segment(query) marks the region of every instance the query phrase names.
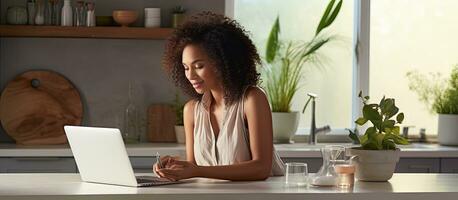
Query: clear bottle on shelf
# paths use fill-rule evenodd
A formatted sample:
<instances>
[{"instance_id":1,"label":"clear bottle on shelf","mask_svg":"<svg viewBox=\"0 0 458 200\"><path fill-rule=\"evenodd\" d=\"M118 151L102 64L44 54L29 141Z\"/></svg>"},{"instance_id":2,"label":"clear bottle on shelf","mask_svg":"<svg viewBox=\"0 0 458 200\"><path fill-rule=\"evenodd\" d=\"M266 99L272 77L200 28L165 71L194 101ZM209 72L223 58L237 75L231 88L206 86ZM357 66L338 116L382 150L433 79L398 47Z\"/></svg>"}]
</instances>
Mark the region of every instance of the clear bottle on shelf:
<instances>
[{"instance_id":1,"label":"clear bottle on shelf","mask_svg":"<svg viewBox=\"0 0 458 200\"><path fill-rule=\"evenodd\" d=\"M64 4L62 8L61 15L61 26L73 26L73 16L72 12L71 1L69 0L64 0Z\"/></svg>"},{"instance_id":2,"label":"clear bottle on shelf","mask_svg":"<svg viewBox=\"0 0 458 200\"><path fill-rule=\"evenodd\" d=\"M60 1L58 0L54 0L53 5L52 3L53 10L52 8L53 12L51 18L51 24L55 26L59 26L60 25L61 11Z\"/></svg>"},{"instance_id":3,"label":"clear bottle on shelf","mask_svg":"<svg viewBox=\"0 0 458 200\"><path fill-rule=\"evenodd\" d=\"M95 8L95 3L91 2L88 2L86 6L87 7L86 18L86 26L91 27L97 26L96 25Z\"/></svg>"},{"instance_id":4,"label":"clear bottle on shelf","mask_svg":"<svg viewBox=\"0 0 458 200\"><path fill-rule=\"evenodd\" d=\"M140 133L139 135L138 120L138 116L137 107L134 102L134 83L130 81L129 85L128 98L128 104L125 109L124 114L124 129L122 133L125 143L135 143L139 142L140 138L139 139Z\"/></svg>"},{"instance_id":5,"label":"clear bottle on shelf","mask_svg":"<svg viewBox=\"0 0 458 200\"><path fill-rule=\"evenodd\" d=\"M36 1L36 5L35 22L34 20L35 25L44 25L45 23L45 4L44 0L38 0Z\"/></svg>"},{"instance_id":6,"label":"clear bottle on shelf","mask_svg":"<svg viewBox=\"0 0 458 200\"><path fill-rule=\"evenodd\" d=\"M75 7L74 12L73 22L74 26L85 26L86 24L86 11L84 1L77 1L77 3Z\"/></svg>"},{"instance_id":7,"label":"clear bottle on shelf","mask_svg":"<svg viewBox=\"0 0 458 200\"><path fill-rule=\"evenodd\" d=\"M28 23L29 25L33 25L35 24L36 8L36 4L35 0L28 0L27 5L28 19Z\"/></svg>"}]
</instances>

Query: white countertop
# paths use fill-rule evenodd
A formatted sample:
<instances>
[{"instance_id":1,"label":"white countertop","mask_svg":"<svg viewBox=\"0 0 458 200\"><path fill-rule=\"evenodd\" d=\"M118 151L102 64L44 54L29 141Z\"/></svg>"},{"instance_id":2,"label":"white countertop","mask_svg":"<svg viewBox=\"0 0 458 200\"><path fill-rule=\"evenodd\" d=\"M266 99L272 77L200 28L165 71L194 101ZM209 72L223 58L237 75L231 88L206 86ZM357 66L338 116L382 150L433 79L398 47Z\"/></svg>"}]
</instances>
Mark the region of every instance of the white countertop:
<instances>
[{"instance_id":1,"label":"white countertop","mask_svg":"<svg viewBox=\"0 0 458 200\"><path fill-rule=\"evenodd\" d=\"M0 157L72 157L71 151L68 145L54 145L32 146L23 146L12 144L0 144ZM403 146L400 145L401 151L401 157L427 157L458 158L458 146L443 146L436 144L432 144L414 143L414 144ZM154 156L158 152L162 155L174 155L185 156L185 147L183 144L169 143L142 143L140 144L130 144L126 145L129 156ZM302 158L307 157L312 158L316 157L317 158L321 157L320 152L320 148L331 143L324 144L310 145L303 143L296 143L294 144L275 144L275 147L281 157L296 158ZM338 145L351 146L351 144L332 143Z\"/></svg>"},{"instance_id":2,"label":"white countertop","mask_svg":"<svg viewBox=\"0 0 458 200\"><path fill-rule=\"evenodd\" d=\"M413 199L417 200L428 199L456 199L458 192L458 174L395 174L389 182L356 182L354 187L350 189L342 189L331 187L288 187L284 185L284 177L271 177L265 181L245 182L236 182L206 179L192 179L182 184L168 185L144 188L139 188L109 185L81 182L78 174L55 174L36 173L32 174L0 174L0 199L4 200L11 199L45 199L49 200L58 199L145 199L153 200L164 199L216 199L220 200L229 199L260 199L264 200L275 199L302 199L369 199L373 200L382 199Z\"/></svg>"}]
</instances>

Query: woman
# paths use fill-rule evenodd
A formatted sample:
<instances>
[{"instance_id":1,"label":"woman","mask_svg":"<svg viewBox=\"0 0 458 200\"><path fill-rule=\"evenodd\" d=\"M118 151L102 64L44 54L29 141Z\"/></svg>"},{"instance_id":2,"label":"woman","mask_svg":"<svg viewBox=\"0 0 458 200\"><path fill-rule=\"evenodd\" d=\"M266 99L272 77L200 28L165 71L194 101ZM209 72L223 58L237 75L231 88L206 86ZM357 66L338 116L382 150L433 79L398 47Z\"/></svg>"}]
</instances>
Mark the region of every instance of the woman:
<instances>
[{"instance_id":1,"label":"woman","mask_svg":"<svg viewBox=\"0 0 458 200\"><path fill-rule=\"evenodd\" d=\"M231 180L263 180L272 175L283 175L283 164L273 148L271 111L265 94L257 85L260 77L255 68L260 62L256 49L244 30L237 22L226 17L208 12L204 12L194 16L180 27L176 31L167 41L163 64L177 85L193 98L184 106L184 122L186 138L186 161L180 161L169 156L161 158L162 168L154 164L153 169L159 176L173 180L177 180L195 177L200 177Z\"/></svg>"}]
</instances>

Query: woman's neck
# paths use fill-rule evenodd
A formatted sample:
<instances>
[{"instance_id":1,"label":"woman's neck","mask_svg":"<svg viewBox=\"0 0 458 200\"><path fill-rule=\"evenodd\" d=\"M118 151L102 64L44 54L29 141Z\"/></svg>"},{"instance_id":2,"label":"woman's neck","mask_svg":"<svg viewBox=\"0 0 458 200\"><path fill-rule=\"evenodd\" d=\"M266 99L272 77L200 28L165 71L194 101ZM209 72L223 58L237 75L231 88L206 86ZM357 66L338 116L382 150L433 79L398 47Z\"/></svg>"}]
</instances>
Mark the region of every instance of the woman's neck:
<instances>
[{"instance_id":1,"label":"woman's neck","mask_svg":"<svg viewBox=\"0 0 458 200\"><path fill-rule=\"evenodd\" d=\"M222 90L211 90L212 98L213 98L212 101L215 107L220 108L220 107L224 107L225 105L224 95L224 91Z\"/></svg>"}]
</instances>

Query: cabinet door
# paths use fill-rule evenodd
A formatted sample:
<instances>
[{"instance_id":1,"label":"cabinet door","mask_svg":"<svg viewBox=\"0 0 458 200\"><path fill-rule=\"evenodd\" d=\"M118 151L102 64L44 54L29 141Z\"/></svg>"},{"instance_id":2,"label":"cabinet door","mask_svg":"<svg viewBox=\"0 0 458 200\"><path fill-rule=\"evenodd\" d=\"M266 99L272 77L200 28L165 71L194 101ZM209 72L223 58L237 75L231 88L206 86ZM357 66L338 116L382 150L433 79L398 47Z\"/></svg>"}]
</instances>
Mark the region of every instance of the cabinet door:
<instances>
[{"instance_id":1,"label":"cabinet door","mask_svg":"<svg viewBox=\"0 0 458 200\"><path fill-rule=\"evenodd\" d=\"M0 168L1 172L8 173L76 173L77 171L76 164L73 158L65 157L16 157L12 158L0 158Z\"/></svg>"},{"instance_id":2,"label":"cabinet door","mask_svg":"<svg viewBox=\"0 0 458 200\"><path fill-rule=\"evenodd\" d=\"M282 158L282 159L284 163L293 162L307 163L308 171L310 173L315 173L318 171L322 164L322 159L320 158Z\"/></svg>"},{"instance_id":3,"label":"cabinet door","mask_svg":"<svg viewBox=\"0 0 458 200\"><path fill-rule=\"evenodd\" d=\"M440 158L401 158L399 162L397 164L396 171L394 172L401 173L439 173L440 171Z\"/></svg>"},{"instance_id":4,"label":"cabinet door","mask_svg":"<svg viewBox=\"0 0 458 200\"><path fill-rule=\"evenodd\" d=\"M135 173L152 173L152 167L154 163L155 165L156 159L155 157L129 157L133 169Z\"/></svg>"},{"instance_id":5,"label":"cabinet door","mask_svg":"<svg viewBox=\"0 0 458 200\"><path fill-rule=\"evenodd\" d=\"M458 173L458 158L442 158L441 161L441 173Z\"/></svg>"}]
</instances>

